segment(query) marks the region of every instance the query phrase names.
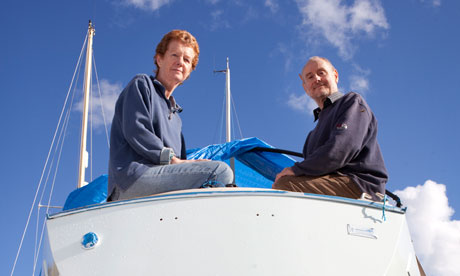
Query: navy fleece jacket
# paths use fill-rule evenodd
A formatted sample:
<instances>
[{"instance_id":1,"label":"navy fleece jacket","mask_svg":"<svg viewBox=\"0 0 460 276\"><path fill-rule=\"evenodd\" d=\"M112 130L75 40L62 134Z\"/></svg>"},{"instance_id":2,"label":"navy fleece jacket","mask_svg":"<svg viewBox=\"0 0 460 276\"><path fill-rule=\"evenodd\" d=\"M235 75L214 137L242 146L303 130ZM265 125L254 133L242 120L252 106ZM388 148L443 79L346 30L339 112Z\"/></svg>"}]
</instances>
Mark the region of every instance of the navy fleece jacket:
<instances>
[{"instance_id":1,"label":"navy fleece jacket","mask_svg":"<svg viewBox=\"0 0 460 276\"><path fill-rule=\"evenodd\" d=\"M143 73L134 77L121 93L116 103L114 116L111 129L109 169L109 183L108 196L112 193L115 187L125 189L134 183L146 170L148 166L169 163L169 154L172 149L178 157L185 158L185 146L181 131L182 123L178 114L181 110L172 96L166 100L163 85L157 80Z\"/></svg>"},{"instance_id":2,"label":"navy fleece jacket","mask_svg":"<svg viewBox=\"0 0 460 276\"><path fill-rule=\"evenodd\" d=\"M366 102L359 94L352 92L345 95L338 92L331 95L326 101L322 110L316 110L315 116L318 120L316 127L308 134L303 150L304 161L295 163L292 168L296 176L304 175L317 176L335 173L350 176L362 191L372 196L374 200L378 199L374 193L385 194L385 184L388 178L387 172L377 139L377 120Z\"/></svg>"}]
</instances>

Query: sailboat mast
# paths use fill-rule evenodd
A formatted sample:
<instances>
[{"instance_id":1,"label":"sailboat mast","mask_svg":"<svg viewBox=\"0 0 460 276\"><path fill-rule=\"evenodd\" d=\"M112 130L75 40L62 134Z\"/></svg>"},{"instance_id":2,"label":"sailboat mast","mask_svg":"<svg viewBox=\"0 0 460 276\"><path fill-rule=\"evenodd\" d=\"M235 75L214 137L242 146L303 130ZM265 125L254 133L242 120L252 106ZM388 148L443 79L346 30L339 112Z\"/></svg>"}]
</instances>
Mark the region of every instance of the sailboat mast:
<instances>
[{"instance_id":1,"label":"sailboat mast","mask_svg":"<svg viewBox=\"0 0 460 276\"><path fill-rule=\"evenodd\" d=\"M231 100L230 79L229 59L227 56L227 68L224 70L217 70L219 71L214 70L214 73L220 72L221 73L225 73L226 75L226 142L231 142ZM235 162L234 157L230 158L230 165L235 177Z\"/></svg>"},{"instance_id":2,"label":"sailboat mast","mask_svg":"<svg viewBox=\"0 0 460 276\"><path fill-rule=\"evenodd\" d=\"M87 183L85 180L85 170L88 166L88 153L86 149L87 139L88 116L89 96L90 88L91 84L92 66L92 53L93 37L95 33L95 30L90 20L88 30L88 38L86 54L85 74L84 79L84 91L83 112L82 123L80 155L79 166L79 171L78 188L85 186Z\"/></svg>"},{"instance_id":3,"label":"sailboat mast","mask_svg":"<svg viewBox=\"0 0 460 276\"><path fill-rule=\"evenodd\" d=\"M230 74L229 63L229 59L227 56L226 80L226 142L231 142L231 100L230 81Z\"/></svg>"},{"instance_id":4,"label":"sailboat mast","mask_svg":"<svg viewBox=\"0 0 460 276\"><path fill-rule=\"evenodd\" d=\"M231 142L231 100L230 79L229 58L227 57L226 79L226 142ZM235 179L235 162L234 157L230 158L230 166L233 172Z\"/></svg>"}]
</instances>

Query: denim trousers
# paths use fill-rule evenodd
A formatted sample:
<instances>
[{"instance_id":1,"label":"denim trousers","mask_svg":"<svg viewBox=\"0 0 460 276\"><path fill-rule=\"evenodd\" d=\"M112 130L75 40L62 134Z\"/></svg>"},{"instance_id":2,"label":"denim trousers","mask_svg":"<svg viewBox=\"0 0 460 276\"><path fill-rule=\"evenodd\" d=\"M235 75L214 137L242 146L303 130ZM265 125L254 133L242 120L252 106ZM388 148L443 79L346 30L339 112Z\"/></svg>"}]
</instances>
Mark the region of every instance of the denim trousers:
<instances>
[{"instance_id":1,"label":"denim trousers","mask_svg":"<svg viewBox=\"0 0 460 276\"><path fill-rule=\"evenodd\" d=\"M153 165L144 173L129 187L125 190L115 189L112 200L120 200L145 196L178 190L191 189L203 187L209 184L215 187L222 187L233 182L233 173L231 169L226 163L219 161L200 161L196 162L166 165Z\"/></svg>"}]
</instances>

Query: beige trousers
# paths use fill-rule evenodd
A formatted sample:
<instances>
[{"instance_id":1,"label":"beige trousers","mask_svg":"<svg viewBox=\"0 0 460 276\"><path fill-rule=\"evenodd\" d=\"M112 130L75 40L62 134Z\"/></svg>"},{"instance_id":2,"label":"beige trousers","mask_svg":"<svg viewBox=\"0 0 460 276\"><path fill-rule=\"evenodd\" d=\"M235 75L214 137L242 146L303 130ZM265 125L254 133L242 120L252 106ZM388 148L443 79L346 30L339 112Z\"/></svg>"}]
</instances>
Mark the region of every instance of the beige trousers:
<instances>
[{"instance_id":1,"label":"beige trousers","mask_svg":"<svg viewBox=\"0 0 460 276\"><path fill-rule=\"evenodd\" d=\"M307 193L319 194L337 196L357 199L361 197L362 192L358 186L350 177L336 174L329 174L331 175L317 176L286 176L282 177L276 182L272 186L273 189Z\"/></svg>"}]
</instances>

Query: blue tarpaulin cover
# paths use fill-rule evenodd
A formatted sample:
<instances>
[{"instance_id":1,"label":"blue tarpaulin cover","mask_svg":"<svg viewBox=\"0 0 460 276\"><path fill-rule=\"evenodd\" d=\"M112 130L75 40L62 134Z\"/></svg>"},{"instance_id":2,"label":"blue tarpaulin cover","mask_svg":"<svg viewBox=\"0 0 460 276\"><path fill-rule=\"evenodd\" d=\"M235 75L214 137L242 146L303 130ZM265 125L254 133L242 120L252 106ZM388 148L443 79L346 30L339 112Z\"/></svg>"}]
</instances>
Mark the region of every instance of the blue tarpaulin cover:
<instances>
[{"instance_id":1,"label":"blue tarpaulin cover","mask_svg":"<svg viewBox=\"0 0 460 276\"><path fill-rule=\"evenodd\" d=\"M100 176L87 185L77 189L71 192L67 198L63 208L63 210L67 210L89 205L106 202L108 190L107 186L108 182L108 175L105 174Z\"/></svg>"},{"instance_id":2,"label":"blue tarpaulin cover","mask_svg":"<svg viewBox=\"0 0 460 276\"><path fill-rule=\"evenodd\" d=\"M235 182L238 187L246 187L270 188L276 176L282 169L293 165L295 161L286 155L277 153L260 151L250 151L256 147L273 148L272 146L256 138L245 138L247 139L238 140L222 144L216 144L201 148L192 149L187 151L187 159L207 159L223 161L229 164L230 158L234 158L235 162ZM99 203L105 202L107 195L107 175L104 174L84 187L74 190L68 197L64 206L63 210L67 210Z\"/></svg>"}]
</instances>

